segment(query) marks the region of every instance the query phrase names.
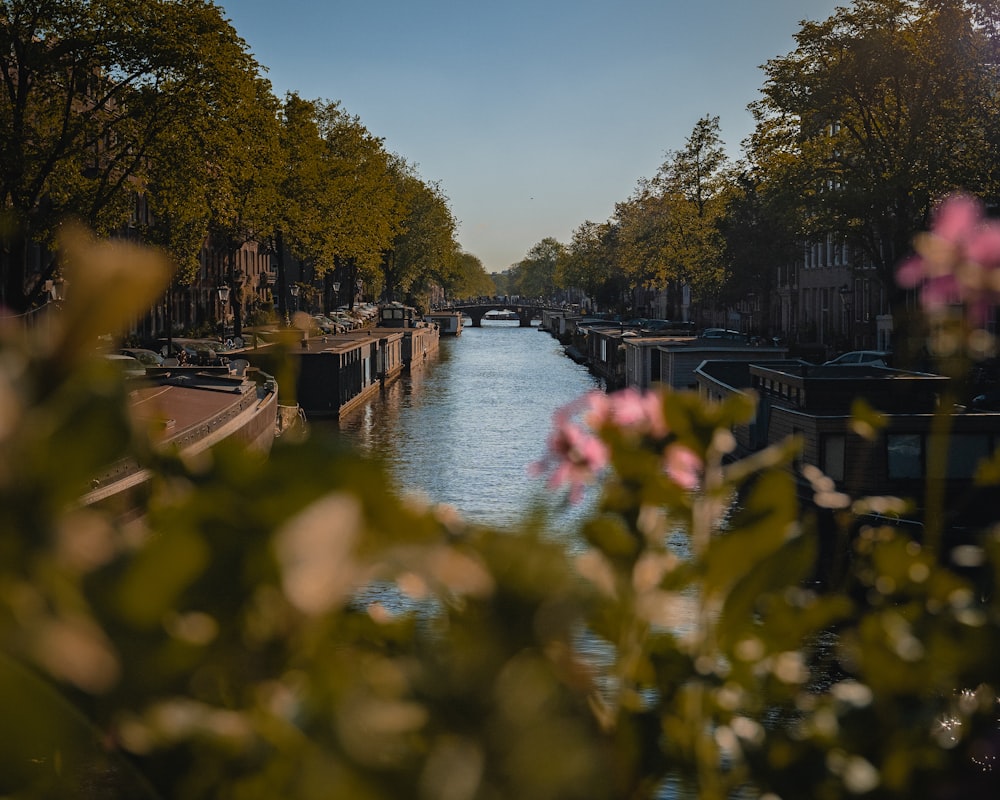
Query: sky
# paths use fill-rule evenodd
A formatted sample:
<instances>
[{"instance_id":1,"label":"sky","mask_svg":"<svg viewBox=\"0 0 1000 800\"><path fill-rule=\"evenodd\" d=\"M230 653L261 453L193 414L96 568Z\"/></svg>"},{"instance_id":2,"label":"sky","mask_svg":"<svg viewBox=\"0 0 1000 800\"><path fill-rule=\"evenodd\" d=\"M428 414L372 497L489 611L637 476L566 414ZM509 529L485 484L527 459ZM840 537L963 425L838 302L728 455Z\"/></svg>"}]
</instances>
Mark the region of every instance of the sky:
<instances>
[{"instance_id":1,"label":"sky","mask_svg":"<svg viewBox=\"0 0 1000 800\"><path fill-rule=\"evenodd\" d=\"M281 97L292 91L309 100L338 101L392 152L407 160L425 182L439 184L458 223L458 244L481 260L487 272L500 272L526 257L533 246L549 236L568 245L574 230L586 221L605 222L613 216L616 203L627 200L641 179L652 177L671 152L681 149L700 117L717 115L728 155L739 158L741 142L754 128L747 105L759 98L765 61L792 52L802 20L826 20L844 0L497 0L216 0Z\"/></svg>"}]
</instances>

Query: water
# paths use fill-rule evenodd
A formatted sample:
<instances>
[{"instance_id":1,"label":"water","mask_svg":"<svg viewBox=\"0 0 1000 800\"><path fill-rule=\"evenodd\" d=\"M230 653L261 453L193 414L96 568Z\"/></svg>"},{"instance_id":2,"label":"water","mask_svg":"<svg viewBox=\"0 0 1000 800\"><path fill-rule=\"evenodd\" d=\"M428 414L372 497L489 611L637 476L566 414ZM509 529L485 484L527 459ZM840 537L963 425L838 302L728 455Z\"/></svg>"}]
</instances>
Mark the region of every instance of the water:
<instances>
[{"instance_id":1,"label":"water","mask_svg":"<svg viewBox=\"0 0 1000 800\"><path fill-rule=\"evenodd\" d=\"M363 451L384 460L401 491L422 494L431 501L453 505L468 521L505 527L516 524L533 500L543 495L543 481L526 474L529 465L543 456L555 409L602 385L587 369L566 357L557 339L535 327L522 329L516 321L484 321L482 328L465 327L460 337L442 337L439 354L426 364L387 387L383 394L336 423L341 433Z\"/></svg>"},{"instance_id":2,"label":"water","mask_svg":"<svg viewBox=\"0 0 1000 800\"><path fill-rule=\"evenodd\" d=\"M459 338L442 338L439 353L426 365L403 377L351 415L333 425L358 448L383 460L401 491L420 493L432 501L453 505L469 521L514 528L533 500L549 495L542 480L528 476L527 466L544 455L554 410L601 386L601 381L566 356L556 338L535 328L520 328L517 322L484 321L482 328L466 327ZM565 535L569 549L577 549L571 532L590 504L586 502L557 516L557 536ZM583 632L578 645L598 666L609 658L608 645ZM658 800L692 800L697 795L670 778L660 788ZM669 538L673 552L687 553L687 537L679 532ZM386 592L385 587L373 587L373 593ZM738 792L734 797L744 798L750 795Z\"/></svg>"},{"instance_id":3,"label":"water","mask_svg":"<svg viewBox=\"0 0 1000 800\"><path fill-rule=\"evenodd\" d=\"M552 495L544 490L544 480L528 476L527 467L544 455L554 410L603 385L600 380L566 356L557 339L535 328L520 328L518 322L484 320L482 328L466 327L459 338L442 338L439 353L431 362L387 387L383 394L340 421L333 423L360 450L383 460L401 491L419 493L432 501L453 505L468 521L513 528L534 500ZM570 550L578 548L572 537L573 523L588 511L587 500L576 507L565 508L558 502L550 504L563 528ZM584 633L577 646L598 664L608 657L607 645ZM693 800L694 795L682 789L675 780L667 780L660 790L660 800ZM371 589L384 603L386 586Z\"/></svg>"}]
</instances>

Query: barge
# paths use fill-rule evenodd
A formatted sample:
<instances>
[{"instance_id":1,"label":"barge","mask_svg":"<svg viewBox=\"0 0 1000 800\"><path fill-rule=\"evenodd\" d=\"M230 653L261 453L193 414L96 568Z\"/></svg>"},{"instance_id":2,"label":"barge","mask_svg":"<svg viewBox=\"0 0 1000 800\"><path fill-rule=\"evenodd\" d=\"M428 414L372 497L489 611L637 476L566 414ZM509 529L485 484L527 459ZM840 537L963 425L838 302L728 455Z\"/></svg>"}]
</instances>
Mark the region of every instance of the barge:
<instances>
[{"instance_id":1,"label":"barge","mask_svg":"<svg viewBox=\"0 0 1000 800\"><path fill-rule=\"evenodd\" d=\"M463 318L461 312L443 311L437 311L424 315L424 321L438 326L441 335L446 336L457 336L461 335L463 328Z\"/></svg>"},{"instance_id":2,"label":"barge","mask_svg":"<svg viewBox=\"0 0 1000 800\"><path fill-rule=\"evenodd\" d=\"M267 453L271 449L277 430L278 391L276 381L268 375L247 369L244 361L235 368L166 367L147 370L146 377L134 379L136 387L129 394L129 413L138 425L149 431L153 446L161 449L175 448L183 455L197 455L224 441L237 442L251 450ZM135 458L126 458L115 463L93 478L89 489L80 500L83 505L114 505L124 512L137 505L138 491L151 479L151 474Z\"/></svg>"}]
</instances>

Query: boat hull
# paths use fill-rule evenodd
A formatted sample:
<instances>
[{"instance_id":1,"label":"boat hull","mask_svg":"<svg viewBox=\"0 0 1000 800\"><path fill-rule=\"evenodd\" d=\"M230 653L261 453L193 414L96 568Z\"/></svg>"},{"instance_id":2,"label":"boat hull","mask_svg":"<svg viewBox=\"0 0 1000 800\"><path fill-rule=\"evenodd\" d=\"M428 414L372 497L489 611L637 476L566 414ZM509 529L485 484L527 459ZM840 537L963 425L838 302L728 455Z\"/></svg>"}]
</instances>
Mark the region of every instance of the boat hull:
<instances>
[{"instance_id":1,"label":"boat hull","mask_svg":"<svg viewBox=\"0 0 1000 800\"><path fill-rule=\"evenodd\" d=\"M163 449L171 448L185 456L197 455L224 441L233 441L252 451L267 453L272 446L277 430L278 394L274 381L258 383L246 377L180 368L149 377L130 393L129 412L136 424L146 429L154 446ZM150 480L151 474L136 459L128 458L117 462L93 479L89 490L81 499L83 505L114 504L122 509L136 504L138 490Z\"/></svg>"}]
</instances>

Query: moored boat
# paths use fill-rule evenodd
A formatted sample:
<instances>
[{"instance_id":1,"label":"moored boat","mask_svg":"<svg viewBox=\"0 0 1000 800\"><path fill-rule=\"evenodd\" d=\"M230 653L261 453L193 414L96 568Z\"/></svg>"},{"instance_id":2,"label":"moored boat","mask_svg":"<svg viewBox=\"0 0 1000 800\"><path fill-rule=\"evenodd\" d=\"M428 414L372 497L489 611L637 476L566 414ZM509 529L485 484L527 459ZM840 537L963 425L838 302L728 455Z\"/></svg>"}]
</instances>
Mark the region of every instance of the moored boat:
<instances>
[{"instance_id":1,"label":"moored boat","mask_svg":"<svg viewBox=\"0 0 1000 800\"><path fill-rule=\"evenodd\" d=\"M438 325L441 335L448 336L459 336L463 328L463 318L461 312L445 311L437 311L424 315L424 320Z\"/></svg>"},{"instance_id":2,"label":"moored boat","mask_svg":"<svg viewBox=\"0 0 1000 800\"><path fill-rule=\"evenodd\" d=\"M175 448L183 455L197 455L224 441L238 442L251 450L268 452L277 432L278 393L276 381L264 373L246 370L245 361L242 366L213 368L171 367L149 370L130 393L129 411L136 423L148 429L154 447ZM151 479L150 472L132 457L115 462L93 479L89 491L80 499L84 505L113 503L121 510L131 510L136 491Z\"/></svg>"}]
</instances>

